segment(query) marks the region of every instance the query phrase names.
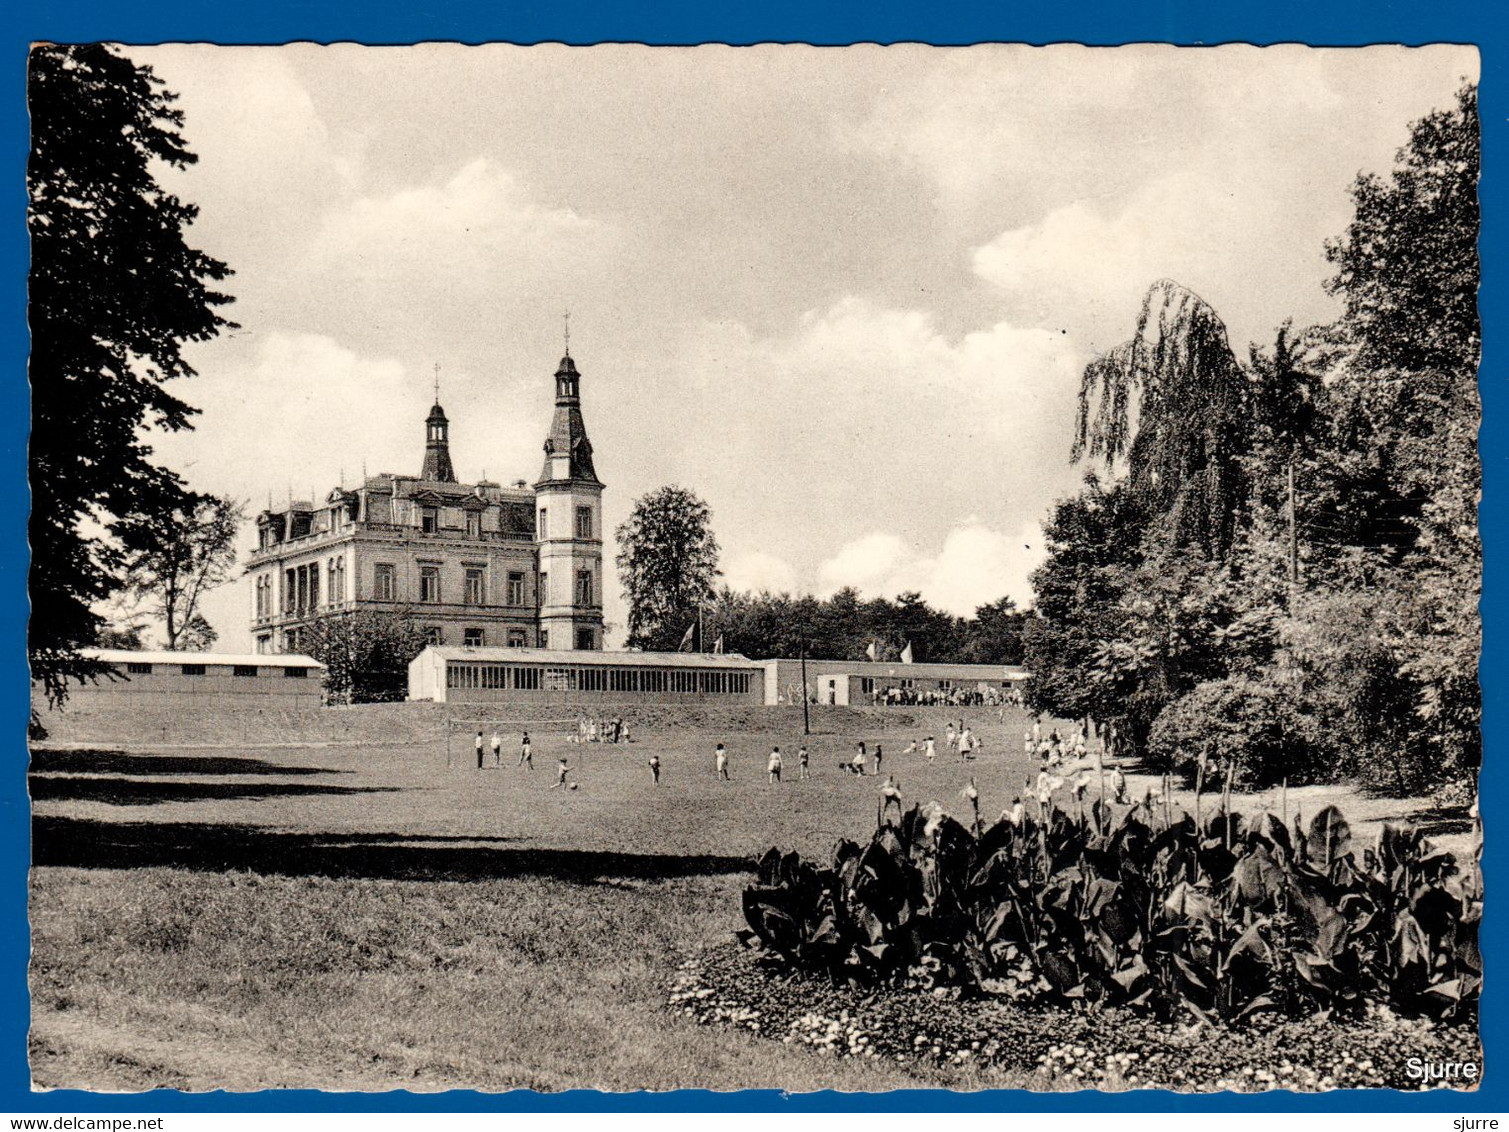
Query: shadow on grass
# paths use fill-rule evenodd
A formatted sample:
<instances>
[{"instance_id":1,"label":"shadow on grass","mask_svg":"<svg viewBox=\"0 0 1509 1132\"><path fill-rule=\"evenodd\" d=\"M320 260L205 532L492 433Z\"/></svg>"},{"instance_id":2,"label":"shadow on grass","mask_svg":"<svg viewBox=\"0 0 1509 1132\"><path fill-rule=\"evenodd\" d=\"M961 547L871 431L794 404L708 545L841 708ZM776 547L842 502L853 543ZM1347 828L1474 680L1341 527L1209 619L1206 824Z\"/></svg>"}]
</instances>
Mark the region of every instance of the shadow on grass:
<instances>
[{"instance_id":1,"label":"shadow on grass","mask_svg":"<svg viewBox=\"0 0 1509 1132\"><path fill-rule=\"evenodd\" d=\"M189 775L211 776L234 775L299 776L352 773L343 769L281 765L255 758L227 756L170 756L130 753L116 750L78 749L32 750L30 769L35 772L158 776Z\"/></svg>"},{"instance_id":2,"label":"shadow on grass","mask_svg":"<svg viewBox=\"0 0 1509 1132\"><path fill-rule=\"evenodd\" d=\"M274 797L320 795L344 795L397 792L397 787L358 787L282 782L239 782L167 781L125 778L57 776L31 774L28 779L28 790L33 801L63 802L80 801L125 806L142 806L181 802L264 799Z\"/></svg>"},{"instance_id":3,"label":"shadow on grass","mask_svg":"<svg viewBox=\"0 0 1509 1132\"><path fill-rule=\"evenodd\" d=\"M1411 812L1403 816L1402 821L1416 827L1426 835L1440 835L1471 832L1473 828L1472 818L1467 806L1437 806Z\"/></svg>"},{"instance_id":4,"label":"shadow on grass","mask_svg":"<svg viewBox=\"0 0 1509 1132\"><path fill-rule=\"evenodd\" d=\"M200 871L244 871L272 875L405 880L481 881L507 877L541 877L588 884L753 872L755 862L742 856L638 854L624 852L506 847L507 838L470 838L468 846L422 835L289 833L252 826L203 823L114 823L38 815L32 822L32 862L34 866L120 869L166 867Z\"/></svg>"}]
</instances>

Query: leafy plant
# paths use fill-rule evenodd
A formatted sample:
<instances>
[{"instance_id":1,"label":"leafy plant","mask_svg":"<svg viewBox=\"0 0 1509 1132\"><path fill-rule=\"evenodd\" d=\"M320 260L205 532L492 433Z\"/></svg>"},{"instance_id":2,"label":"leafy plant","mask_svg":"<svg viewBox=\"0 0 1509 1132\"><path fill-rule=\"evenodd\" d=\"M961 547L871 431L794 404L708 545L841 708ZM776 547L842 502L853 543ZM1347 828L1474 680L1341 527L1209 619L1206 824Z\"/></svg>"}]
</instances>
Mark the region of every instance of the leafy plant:
<instances>
[{"instance_id":1,"label":"leafy plant","mask_svg":"<svg viewBox=\"0 0 1509 1132\"><path fill-rule=\"evenodd\" d=\"M743 894L751 934L782 964L862 985L909 986L1053 1003L1128 1006L1165 1018L1186 1017L1237 1024L1265 1011L1297 1016L1323 1011L1355 1015L1374 1003L1410 1014L1457 1020L1474 1014L1482 967L1476 938L1482 905L1478 878L1413 830L1385 826L1375 846L1358 851L1346 819L1333 806L1291 827L1269 813L1251 822L1223 808L1204 821L1172 813L1148 800L1116 816L1102 801L1075 815L1048 807L1016 824L1004 819L975 834L935 806L915 807L896 824L880 824L867 847L842 840L826 869L773 849L760 861L758 882Z\"/></svg>"}]
</instances>

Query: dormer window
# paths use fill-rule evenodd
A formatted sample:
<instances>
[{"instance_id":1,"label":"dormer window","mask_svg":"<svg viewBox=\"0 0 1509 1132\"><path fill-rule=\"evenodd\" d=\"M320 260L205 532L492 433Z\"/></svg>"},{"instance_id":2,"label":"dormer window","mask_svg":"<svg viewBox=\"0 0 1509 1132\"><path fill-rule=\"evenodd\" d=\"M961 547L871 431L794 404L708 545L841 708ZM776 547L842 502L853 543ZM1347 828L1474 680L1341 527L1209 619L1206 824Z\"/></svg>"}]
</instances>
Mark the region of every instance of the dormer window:
<instances>
[{"instance_id":1,"label":"dormer window","mask_svg":"<svg viewBox=\"0 0 1509 1132\"><path fill-rule=\"evenodd\" d=\"M423 508L421 515L421 528L424 533L435 533L438 529L438 511L434 508Z\"/></svg>"}]
</instances>

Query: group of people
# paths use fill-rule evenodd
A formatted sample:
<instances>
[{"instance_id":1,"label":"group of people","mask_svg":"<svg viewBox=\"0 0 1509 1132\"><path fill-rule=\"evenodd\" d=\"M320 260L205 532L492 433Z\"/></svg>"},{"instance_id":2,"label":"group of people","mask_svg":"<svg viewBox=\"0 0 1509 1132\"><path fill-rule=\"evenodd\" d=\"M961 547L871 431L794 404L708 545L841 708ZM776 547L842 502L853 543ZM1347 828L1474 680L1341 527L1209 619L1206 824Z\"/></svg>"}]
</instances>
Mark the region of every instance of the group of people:
<instances>
[{"instance_id":1,"label":"group of people","mask_svg":"<svg viewBox=\"0 0 1509 1132\"><path fill-rule=\"evenodd\" d=\"M1081 760L1086 756L1088 745L1087 733L1084 726L1078 723L1063 737L1055 727L1045 736L1043 732L1041 717L1034 717L1031 728L1024 734L1024 750L1029 755L1036 755L1044 767L1057 767L1070 760Z\"/></svg>"},{"instance_id":2,"label":"group of people","mask_svg":"<svg viewBox=\"0 0 1509 1132\"><path fill-rule=\"evenodd\" d=\"M891 686L883 689L877 688L871 693L873 706L939 706L966 707L1015 705L1020 706L1020 694L1015 688L1003 690L990 687L982 689L924 689Z\"/></svg>"},{"instance_id":3,"label":"group of people","mask_svg":"<svg viewBox=\"0 0 1509 1132\"><path fill-rule=\"evenodd\" d=\"M620 716L599 720L591 719L584 715L578 718L577 735L568 737L568 741L580 743L595 743L626 744L631 742L629 724Z\"/></svg>"},{"instance_id":4,"label":"group of people","mask_svg":"<svg viewBox=\"0 0 1509 1132\"><path fill-rule=\"evenodd\" d=\"M766 763L767 778L770 783L777 783L781 781L784 768L784 758L779 745L773 745ZM720 781L733 781L729 771L730 763L730 756L724 743L717 743L714 754L714 764L715 772ZM806 745L801 745L797 753L798 778L802 780L810 778L810 754ZM655 767L655 782L659 782L658 767Z\"/></svg>"},{"instance_id":5,"label":"group of people","mask_svg":"<svg viewBox=\"0 0 1509 1132\"><path fill-rule=\"evenodd\" d=\"M486 765L486 753L490 751L493 765L499 767L503 766L502 755L503 740L498 730L494 729L489 740L484 741L484 732L480 728L476 733L474 743L477 767L482 770ZM532 742L528 731L523 731L521 738L517 766L533 770L532 753Z\"/></svg>"}]
</instances>

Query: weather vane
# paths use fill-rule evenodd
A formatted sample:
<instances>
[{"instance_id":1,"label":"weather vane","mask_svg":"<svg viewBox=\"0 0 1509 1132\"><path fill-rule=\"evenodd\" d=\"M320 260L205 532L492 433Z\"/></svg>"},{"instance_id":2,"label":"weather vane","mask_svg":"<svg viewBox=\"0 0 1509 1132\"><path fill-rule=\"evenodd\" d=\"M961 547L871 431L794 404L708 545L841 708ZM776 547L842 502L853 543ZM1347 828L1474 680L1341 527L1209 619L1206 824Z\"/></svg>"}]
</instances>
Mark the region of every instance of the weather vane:
<instances>
[{"instance_id":1,"label":"weather vane","mask_svg":"<svg viewBox=\"0 0 1509 1132\"><path fill-rule=\"evenodd\" d=\"M570 318L569 310L566 310L563 315L564 323L565 354L568 358L570 354L569 350L570 336L569 320Z\"/></svg>"},{"instance_id":2,"label":"weather vane","mask_svg":"<svg viewBox=\"0 0 1509 1132\"><path fill-rule=\"evenodd\" d=\"M440 363L436 362L433 367L434 371L434 387L435 403L438 404L439 400L439 376L441 367Z\"/></svg>"}]
</instances>

